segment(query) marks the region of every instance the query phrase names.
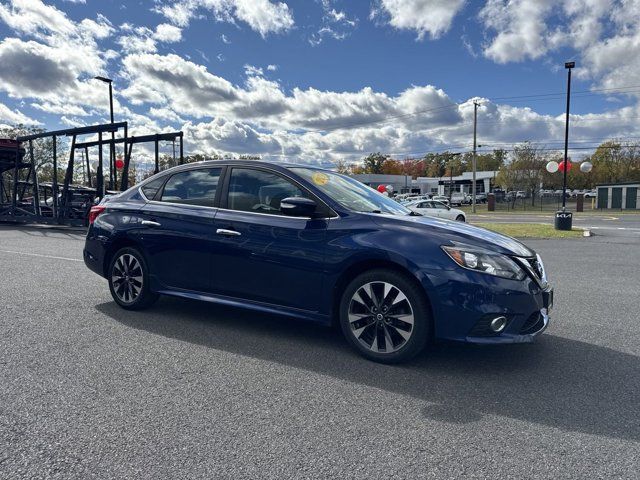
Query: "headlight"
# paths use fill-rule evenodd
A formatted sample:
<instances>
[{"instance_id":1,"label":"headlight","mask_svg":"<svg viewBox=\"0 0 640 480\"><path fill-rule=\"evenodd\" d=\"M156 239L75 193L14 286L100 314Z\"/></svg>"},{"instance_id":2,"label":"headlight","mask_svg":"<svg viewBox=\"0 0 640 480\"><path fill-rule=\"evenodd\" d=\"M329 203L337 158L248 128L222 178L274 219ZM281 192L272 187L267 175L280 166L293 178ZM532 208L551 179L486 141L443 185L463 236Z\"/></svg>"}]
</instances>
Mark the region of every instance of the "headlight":
<instances>
[{"instance_id":1,"label":"headlight","mask_svg":"<svg viewBox=\"0 0 640 480\"><path fill-rule=\"evenodd\" d=\"M521 280L526 276L525 272L517 263L507 256L500 254L468 246L442 246L443 249L449 256L456 263L463 268L504 278L510 279Z\"/></svg>"}]
</instances>

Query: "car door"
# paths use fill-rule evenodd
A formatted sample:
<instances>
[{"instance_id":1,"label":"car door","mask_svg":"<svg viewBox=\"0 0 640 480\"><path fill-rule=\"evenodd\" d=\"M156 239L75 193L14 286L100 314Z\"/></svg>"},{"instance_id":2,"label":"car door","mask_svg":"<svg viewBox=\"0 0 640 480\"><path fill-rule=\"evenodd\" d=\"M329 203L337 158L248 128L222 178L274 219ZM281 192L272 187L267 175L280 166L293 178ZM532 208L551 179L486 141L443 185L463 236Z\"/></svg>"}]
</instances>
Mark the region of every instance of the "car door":
<instances>
[{"instance_id":1,"label":"car door","mask_svg":"<svg viewBox=\"0 0 640 480\"><path fill-rule=\"evenodd\" d=\"M214 204L222 169L223 168L197 168L178 172L170 176L164 185L142 209L144 227L139 233L140 237L139 242L143 245L149 265L152 281L159 282L158 289L178 289L205 292L210 291L211 263L211 251L214 242L213 223L216 212Z\"/></svg>"},{"instance_id":2,"label":"car door","mask_svg":"<svg viewBox=\"0 0 640 480\"><path fill-rule=\"evenodd\" d=\"M280 201L286 197L305 196L321 202L298 184L280 173L269 169L240 166L233 166L228 173L220 208L215 219L216 244L212 260L212 285L215 292L223 295L300 309L315 311L319 310L323 274L326 230L328 220L324 218L303 218L286 216L280 212Z\"/></svg>"},{"instance_id":3,"label":"car door","mask_svg":"<svg viewBox=\"0 0 640 480\"><path fill-rule=\"evenodd\" d=\"M432 201L425 201L427 202L423 202L424 207L421 213L431 216L438 217L440 217L439 210L435 207L435 203Z\"/></svg>"}]
</instances>

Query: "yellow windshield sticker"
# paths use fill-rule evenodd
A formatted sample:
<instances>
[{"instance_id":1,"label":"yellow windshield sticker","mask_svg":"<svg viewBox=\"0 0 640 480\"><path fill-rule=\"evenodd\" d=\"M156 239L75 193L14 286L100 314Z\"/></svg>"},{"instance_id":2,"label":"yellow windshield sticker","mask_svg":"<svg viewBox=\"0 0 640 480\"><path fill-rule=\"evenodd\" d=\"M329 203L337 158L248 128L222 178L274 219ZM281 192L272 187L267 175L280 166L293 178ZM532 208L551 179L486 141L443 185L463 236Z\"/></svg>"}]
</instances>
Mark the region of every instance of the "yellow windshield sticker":
<instances>
[{"instance_id":1,"label":"yellow windshield sticker","mask_svg":"<svg viewBox=\"0 0 640 480\"><path fill-rule=\"evenodd\" d=\"M312 174L312 181L317 185L321 186L326 185L329 181L329 177L325 174L320 172L316 172Z\"/></svg>"}]
</instances>

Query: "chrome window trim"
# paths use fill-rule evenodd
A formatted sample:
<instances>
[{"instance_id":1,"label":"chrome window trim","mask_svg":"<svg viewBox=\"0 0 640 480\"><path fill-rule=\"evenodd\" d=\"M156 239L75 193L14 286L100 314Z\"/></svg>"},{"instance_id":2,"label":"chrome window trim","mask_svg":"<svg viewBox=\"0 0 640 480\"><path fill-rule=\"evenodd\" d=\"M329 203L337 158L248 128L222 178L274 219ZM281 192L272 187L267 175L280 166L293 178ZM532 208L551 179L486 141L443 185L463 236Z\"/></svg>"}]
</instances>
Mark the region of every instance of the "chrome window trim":
<instances>
[{"instance_id":1,"label":"chrome window trim","mask_svg":"<svg viewBox=\"0 0 640 480\"><path fill-rule=\"evenodd\" d=\"M340 218L338 215L334 216L326 217L300 217L292 216L281 214L272 214L260 212L254 212L242 210L238 210L219 207L217 209L222 211L226 211L244 213L252 215L258 215L275 217L280 218L297 219L309 221L307 220L316 220Z\"/></svg>"},{"instance_id":2,"label":"chrome window trim","mask_svg":"<svg viewBox=\"0 0 640 480\"><path fill-rule=\"evenodd\" d=\"M199 209L212 209L216 210L219 208L214 206L194 205L184 203L180 203L164 201L152 200L148 200L147 203L159 205L170 205L186 207L191 207Z\"/></svg>"}]
</instances>

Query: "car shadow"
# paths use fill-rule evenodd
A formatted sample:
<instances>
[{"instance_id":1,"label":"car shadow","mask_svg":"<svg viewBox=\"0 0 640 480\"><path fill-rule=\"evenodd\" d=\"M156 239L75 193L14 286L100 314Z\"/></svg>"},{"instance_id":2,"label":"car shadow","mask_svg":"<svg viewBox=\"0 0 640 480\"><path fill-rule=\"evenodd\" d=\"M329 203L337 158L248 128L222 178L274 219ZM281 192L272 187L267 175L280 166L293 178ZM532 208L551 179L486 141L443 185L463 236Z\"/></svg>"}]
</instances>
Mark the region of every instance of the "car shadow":
<instances>
[{"instance_id":1,"label":"car shadow","mask_svg":"<svg viewBox=\"0 0 640 480\"><path fill-rule=\"evenodd\" d=\"M207 347L274 362L331 376L354 383L414 397L426 402L422 415L440 421L463 424L476 421L487 415L504 416L560 429L634 441L640 441L640 358L604 347L547 334L541 336L534 345L480 346L449 343L436 344L420 357L404 365L382 365L365 360L350 349L337 329L205 303L173 298L162 298L156 306L146 311L134 312L122 310L112 302L96 305L97 310L125 326Z\"/></svg>"}]
</instances>

